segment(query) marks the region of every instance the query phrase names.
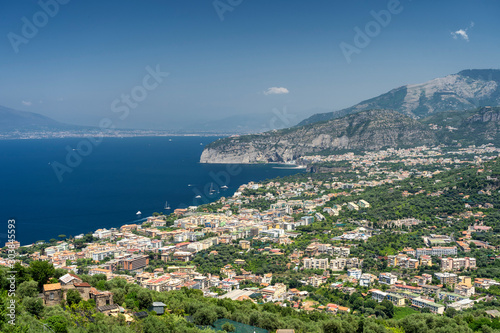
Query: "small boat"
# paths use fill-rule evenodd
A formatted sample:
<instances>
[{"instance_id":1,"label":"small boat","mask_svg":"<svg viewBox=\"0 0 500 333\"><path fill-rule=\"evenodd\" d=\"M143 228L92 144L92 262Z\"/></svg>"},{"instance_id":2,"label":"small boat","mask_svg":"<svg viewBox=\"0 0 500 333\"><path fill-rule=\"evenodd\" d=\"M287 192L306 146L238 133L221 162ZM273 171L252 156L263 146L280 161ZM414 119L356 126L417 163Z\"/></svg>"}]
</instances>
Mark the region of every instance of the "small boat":
<instances>
[{"instance_id":1,"label":"small boat","mask_svg":"<svg viewBox=\"0 0 500 333\"><path fill-rule=\"evenodd\" d=\"M139 211L135 214L137 215L141 215L142 214L141 211Z\"/></svg>"},{"instance_id":2,"label":"small boat","mask_svg":"<svg viewBox=\"0 0 500 333\"><path fill-rule=\"evenodd\" d=\"M168 203L168 201L166 201L164 208L164 209L168 210L171 209L171 208Z\"/></svg>"},{"instance_id":3,"label":"small boat","mask_svg":"<svg viewBox=\"0 0 500 333\"><path fill-rule=\"evenodd\" d=\"M197 199L201 198L201 195L198 195L194 197Z\"/></svg>"},{"instance_id":4,"label":"small boat","mask_svg":"<svg viewBox=\"0 0 500 333\"><path fill-rule=\"evenodd\" d=\"M210 192L210 194L212 194L216 191L213 189L213 183L211 183Z\"/></svg>"},{"instance_id":5,"label":"small boat","mask_svg":"<svg viewBox=\"0 0 500 333\"><path fill-rule=\"evenodd\" d=\"M225 190L228 189L228 186L224 185L220 187L222 188L221 189Z\"/></svg>"}]
</instances>

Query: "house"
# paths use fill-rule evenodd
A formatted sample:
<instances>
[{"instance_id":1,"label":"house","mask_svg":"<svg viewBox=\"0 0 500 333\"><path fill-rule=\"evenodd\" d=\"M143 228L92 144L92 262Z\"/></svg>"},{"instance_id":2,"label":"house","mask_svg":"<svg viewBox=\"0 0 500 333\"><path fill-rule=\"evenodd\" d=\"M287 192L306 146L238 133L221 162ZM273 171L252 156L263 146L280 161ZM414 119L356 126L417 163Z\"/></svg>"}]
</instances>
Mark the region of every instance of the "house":
<instances>
[{"instance_id":1,"label":"house","mask_svg":"<svg viewBox=\"0 0 500 333\"><path fill-rule=\"evenodd\" d=\"M165 306L167 305L161 302L153 302L151 308L150 306L149 311L155 311L157 315L161 315L164 314L165 310Z\"/></svg>"},{"instance_id":2,"label":"house","mask_svg":"<svg viewBox=\"0 0 500 333\"><path fill-rule=\"evenodd\" d=\"M352 269L348 269L347 274L350 277L354 278L358 280L360 279L362 274L362 270L361 269L353 268Z\"/></svg>"},{"instance_id":3,"label":"house","mask_svg":"<svg viewBox=\"0 0 500 333\"><path fill-rule=\"evenodd\" d=\"M95 288L92 287L90 290L90 299L94 300L97 307L101 307L106 305L110 305L114 304L113 301L113 295L111 292L107 291L100 291Z\"/></svg>"},{"instance_id":4,"label":"house","mask_svg":"<svg viewBox=\"0 0 500 333\"><path fill-rule=\"evenodd\" d=\"M74 285L75 289L79 292L83 300L89 300L90 296L90 293L91 285L85 282L81 282L83 283L74 283Z\"/></svg>"},{"instance_id":5,"label":"house","mask_svg":"<svg viewBox=\"0 0 500 333\"><path fill-rule=\"evenodd\" d=\"M64 297L64 295L60 283L56 283L54 284L44 284L43 287L43 297L44 305L47 306L53 306L59 304Z\"/></svg>"},{"instance_id":6,"label":"house","mask_svg":"<svg viewBox=\"0 0 500 333\"><path fill-rule=\"evenodd\" d=\"M392 285L396 283L397 281L397 276L390 273L380 273L379 276L379 283L381 284Z\"/></svg>"}]
</instances>

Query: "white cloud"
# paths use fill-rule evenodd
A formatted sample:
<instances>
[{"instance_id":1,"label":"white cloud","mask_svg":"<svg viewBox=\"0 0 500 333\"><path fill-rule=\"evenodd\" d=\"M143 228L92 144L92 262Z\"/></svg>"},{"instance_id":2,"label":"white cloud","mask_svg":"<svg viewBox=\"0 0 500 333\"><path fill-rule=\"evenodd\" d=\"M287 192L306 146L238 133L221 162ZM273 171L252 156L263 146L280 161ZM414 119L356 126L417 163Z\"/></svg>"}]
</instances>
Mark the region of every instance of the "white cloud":
<instances>
[{"instance_id":1,"label":"white cloud","mask_svg":"<svg viewBox=\"0 0 500 333\"><path fill-rule=\"evenodd\" d=\"M23 99L22 104L26 106L31 106L32 104L32 102L28 101L24 101Z\"/></svg>"},{"instance_id":2,"label":"white cloud","mask_svg":"<svg viewBox=\"0 0 500 333\"><path fill-rule=\"evenodd\" d=\"M264 93L265 95L280 94L288 94L289 92L290 91L286 88L282 87L270 87L272 88L268 88Z\"/></svg>"},{"instance_id":3,"label":"white cloud","mask_svg":"<svg viewBox=\"0 0 500 333\"><path fill-rule=\"evenodd\" d=\"M460 29L451 33L451 34L454 39L458 39L460 38L468 42L469 41L468 30L474 27L474 22L471 22L468 28Z\"/></svg>"}]
</instances>

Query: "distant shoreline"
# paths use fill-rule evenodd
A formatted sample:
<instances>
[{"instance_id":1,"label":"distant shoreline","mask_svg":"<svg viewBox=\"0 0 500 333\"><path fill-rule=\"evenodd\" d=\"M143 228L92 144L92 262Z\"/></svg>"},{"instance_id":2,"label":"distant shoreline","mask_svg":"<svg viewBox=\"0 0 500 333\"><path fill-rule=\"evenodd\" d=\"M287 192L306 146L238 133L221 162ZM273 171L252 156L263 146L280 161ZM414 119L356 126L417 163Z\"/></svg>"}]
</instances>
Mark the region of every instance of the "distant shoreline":
<instances>
[{"instance_id":1,"label":"distant shoreline","mask_svg":"<svg viewBox=\"0 0 500 333\"><path fill-rule=\"evenodd\" d=\"M100 132L77 133L55 132L33 132L9 134L4 134L0 133L0 140L27 140L32 139L36 140L47 139L56 139L79 138L122 138L145 137L218 137L234 135L235 134L223 133L192 133L188 134L153 132L127 132L104 133Z\"/></svg>"}]
</instances>

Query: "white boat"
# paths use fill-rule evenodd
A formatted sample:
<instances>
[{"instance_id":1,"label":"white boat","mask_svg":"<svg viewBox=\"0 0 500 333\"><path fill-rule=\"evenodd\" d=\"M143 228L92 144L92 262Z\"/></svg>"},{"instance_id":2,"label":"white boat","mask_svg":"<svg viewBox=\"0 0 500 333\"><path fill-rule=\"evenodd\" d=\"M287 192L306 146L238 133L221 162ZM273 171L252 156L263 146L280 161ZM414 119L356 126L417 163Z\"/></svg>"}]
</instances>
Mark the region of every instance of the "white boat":
<instances>
[{"instance_id":1,"label":"white boat","mask_svg":"<svg viewBox=\"0 0 500 333\"><path fill-rule=\"evenodd\" d=\"M197 199L201 198L201 195L198 195L194 197Z\"/></svg>"},{"instance_id":2,"label":"white boat","mask_svg":"<svg viewBox=\"0 0 500 333\"><path fill-rule=\"evenodd\" d=\"M137 215L141 215L142 214L141 211L139 211L135 214Z\"/></svg>"},{"instance_id":3,"label":"white boat","mask_svg":"<svg viewBox=\"0 0 500 333\"><path fill-rule=\"evenodd\" d=\"M228 189L228 186L224 185L220 187L222 188L221 189L225 190Z\"/></svg>"},{"instance_id":4,"label":"white boat","mask_svg":"<svg viewBox=\"0 0 500 333\"><path fill-rule=\"evenodd\" d=\"M168 209L172 209L171 208L168 203L168 201L166 201L164 208L165 209L170 210Z\"/></svg>"},{"instance_id":5,"label":"white boat","mask_svg":"<svg viewBox=\"0 0 500 333\"><path fill-rule=\"evenodd\" d=\"M213 183L211 183L210 192L208 193L212 194L216 191L213 189Z\"/></svg>"}]
</instances>

